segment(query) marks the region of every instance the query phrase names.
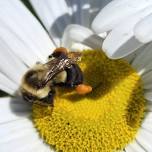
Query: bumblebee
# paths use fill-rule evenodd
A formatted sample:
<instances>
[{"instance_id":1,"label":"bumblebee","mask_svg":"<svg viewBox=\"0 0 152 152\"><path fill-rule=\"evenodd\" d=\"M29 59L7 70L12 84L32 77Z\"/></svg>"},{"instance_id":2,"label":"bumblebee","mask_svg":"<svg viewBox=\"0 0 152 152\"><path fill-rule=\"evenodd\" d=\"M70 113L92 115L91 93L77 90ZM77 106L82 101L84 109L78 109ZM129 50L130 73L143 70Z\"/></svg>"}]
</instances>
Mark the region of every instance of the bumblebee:
<instances>
[{"instance_id":1,"label":"bumblebee","mask_svg":"<svg viewBox=\"0 0 152 152\"><path fill-rule=\"evenodd\" d=\"M81 57L81 53L77 52L72 52L68 53L67 49L60 47L62 48L58 48L50 55L49 55L47 63L44 64L40 63L36 64L33 68L29 69L25 74L22 79L21 87L21 91L23 98L27 101L32 103L36 103L46 105L53 105L53 99L55 95L55 87L61 87L76 88L76 91L80 94L85 94L91 91L92 89L91 87L83 84L83 74L80 68L76 63L80 58Z\"/></svg>"}]
</instances>

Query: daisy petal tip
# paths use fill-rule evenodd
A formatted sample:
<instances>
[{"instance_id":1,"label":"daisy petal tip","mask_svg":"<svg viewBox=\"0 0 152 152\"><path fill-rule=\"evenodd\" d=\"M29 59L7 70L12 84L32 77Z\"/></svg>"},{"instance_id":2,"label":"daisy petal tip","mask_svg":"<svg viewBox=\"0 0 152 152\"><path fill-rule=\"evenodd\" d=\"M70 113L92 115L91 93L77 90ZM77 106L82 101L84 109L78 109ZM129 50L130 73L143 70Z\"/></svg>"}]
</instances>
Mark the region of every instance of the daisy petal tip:
<instances>
[{"instance_id":1,"label":"daisy petal tip","mask_svg":"<svg viewBox=\"0 0 152 152\"><path fill-rule=\"evenodd\" d=\"M62 39L62 46L65 47L69 48L70 50L74 44L75 43L80 43L86 46L86 47L95 48L95 49L97 48L101 48L102 44L103 37L102 39L100 36L96 35L88 28L87 28L80 25L72 24L68 26L67 26L64 32Z\"/></svg>"},{"instance_id":2,"label":"daisy petal tip","mask_svg":"<svg viewBox=\"0 0 152 152\"><path fill-rule=\"evenodd\" d=\"M106 41L107 40L105 40L102 46L102 49L110 59L117 59L122 58L128 54L124 54L121 50L122 49L117 48L119 49L114 49L114 47L109 45L108 41L107 43Z\"/></svg>"},{"instance_id":3,"label":"daisy petal tip","mask_svg":"<svg viewBox=\"0 0 152 152\"><path fill-rule=\"evenodd\" d=\"M103 46L102 49L106 54L108 58L113 59L120 59L125 57L131 54L133 52L123 52L121 49L115 50L108 48L107 48Z\"/></svg>"},{"instance_id":4,"label":"daisy petal tip","mask_svg":"<svg viewBox=\"0 0 152 152\"><path fill-rule=\"evenodd\" d=\"M151 41L152 41L152 34L151 36L152 29L151 25L152 21L152 13L150 13L150 14L146 16L146 17L136 24L135 28L134 29L134 33L137 39L143 43L147 43Z\"/></svg>"},{"instance_id":5,"label":"daisy petal tip","mask_svg":"<svg viewBox=\"0 0 152 152\"><path fill-rule=\"evenodd\" d=\"M150 31L148 32L146 32L146 31L142 25L142 23L140 24L141 23L137 24L134 30L134 34L136 39L142 43L144 43L144 44L149 42L152 41L152 36Z\"/></svg>"},{"instance_id":6,"label":"daisy petal tip","mask_svg":"<svg viewBox=\"0 0 152 152\"><path fill-rule=\"evenodd\" d=\"M99 33L98 36L104 39L107 37L108 33L106 32L102 33Z\"/></svg>"},{"instance_id":7,"label":"daisy petal tip","mask_svg":"<svg viewBox=\"0 0 152 152\"><path fill-rule=\"evenodd\" d=\"M106 45L105 47L103 44L102 49L106 54L108 58L112 59L116 59L122 57L120 56L115 55L116 52L112 50L111 49L106 47Z\"/></svg>"},{"instance_id":8,"label":"daisy petal tip","mask_svg":"<svg viewBox=\"0 0 152 152\"><path fill-rule=\"evenodd\" d=\"M97 23L98 23L97 16L93 21L91 25L92 30L96 33L101 33L99 32L100 30L100 29Z\"/></svg>"},{"instance_id":9,"label":"daisy petal tip","mask_svg":"<svg viewBox=\"0 0 152 152\"><path fill-rule=\"evenodd\" d=\"M107 26L106 20L103 13L103 16L101 11L95 18L92 23L91 26L92 30L96 33L103 33L108 31L109 30L109 26Z\"/></svg>"},{"instance_id":10,"label":"daisy petal tip","mask_svg":"<svg viewBox=\"0 0 152 152\"><path fill-rule=\"evenodd\" d=\"M83 39L83 32L81 32L87 30L83 27L79 25L73 24L69 25L68 25L65 30L62 38L62 45L63 47L67 47L69 48L72 44L72 43L77 41L79 42L80 40L80 43Z\"/></svg>"},{"instance_id":11,"label":"daisy petal tip","mask_svg":"<svg viewBox=\"0 0 152 152\"><path fill-rule=\"evenodd\" d=\"M107 56L108 56L113 59L119 59L125 57L130 54L134 52L139 48L144 45L142 44L144 43L139 42L134 36L127 35L127 36L125 35L124 37L124 32L118 34L117 31L119 30L114 30L116 31L113 31L109 34L108 35L104 41L103 44L102 49L106 52Z\"/></svg>"}]
</instances>

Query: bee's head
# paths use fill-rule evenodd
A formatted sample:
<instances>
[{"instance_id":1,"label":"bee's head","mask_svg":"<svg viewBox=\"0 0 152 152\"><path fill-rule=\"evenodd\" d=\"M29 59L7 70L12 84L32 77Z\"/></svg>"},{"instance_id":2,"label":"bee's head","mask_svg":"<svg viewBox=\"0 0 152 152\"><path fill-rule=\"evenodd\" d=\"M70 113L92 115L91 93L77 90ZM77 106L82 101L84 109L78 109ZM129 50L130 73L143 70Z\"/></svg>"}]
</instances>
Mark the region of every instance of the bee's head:
<instances>
[{"instance_id":1,"label":"bee's head","mask_svg":"<svg viewBox=\"0 0 152 152\"><path fill-rule=\"evenodd\" d=\"M54 58L58 58L63 59L67 58L68 52L68 50L66 48L62 47L58 48L57 47L51 55L49 55L49 59Z\"/></svg>"}]
</instances>

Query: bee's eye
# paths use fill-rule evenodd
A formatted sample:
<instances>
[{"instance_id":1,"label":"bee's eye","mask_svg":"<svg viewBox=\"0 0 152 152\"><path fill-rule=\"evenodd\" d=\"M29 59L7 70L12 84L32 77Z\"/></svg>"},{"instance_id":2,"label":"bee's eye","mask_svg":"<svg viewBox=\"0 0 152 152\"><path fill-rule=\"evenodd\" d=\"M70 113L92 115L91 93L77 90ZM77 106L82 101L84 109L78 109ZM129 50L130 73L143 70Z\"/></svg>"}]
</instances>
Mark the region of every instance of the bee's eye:
<instances>
[{"instance_id":1,"label":"bee's eye","mask_svg":"<svg viewBox=\"0 0 152 152\"><path fill-rule=\"evenodd\" d=\"M53 55L49 55L48 57L49 59L53 58Z\"/></svg>"}]
</instances>

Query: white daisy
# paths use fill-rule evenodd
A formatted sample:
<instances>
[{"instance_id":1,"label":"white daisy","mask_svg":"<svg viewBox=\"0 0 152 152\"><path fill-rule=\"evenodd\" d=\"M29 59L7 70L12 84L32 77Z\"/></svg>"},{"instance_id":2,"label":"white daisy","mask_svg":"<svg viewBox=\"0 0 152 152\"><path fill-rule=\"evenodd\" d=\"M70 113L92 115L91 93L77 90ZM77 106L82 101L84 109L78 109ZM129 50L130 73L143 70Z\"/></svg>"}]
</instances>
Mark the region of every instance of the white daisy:
<instances>
[{"instance_id":1,"label":"white daisy","mask_svg":"<svg viewBox=\"0 0 152 152\"><path fill-rule=\"evenodd\" d=\"M89 2L88 0L82 1L63 1L65 0L56 1L46 0L45 3L41 0L37 1L33 0L30 1L48 32L49 36L38 22L22 4L19 0L6 0L0 2L1 11L0 16L0 50L0 89L12 95L17 91L20 84L20 80L26 70L38 61L45 62L47 56L58 46L63 46L70 49L76 49L93 48L91 49L101 48L103 39L100 37L105 32L112 30L105 39L103 44L103 48L110 57L116 58L125 56L142 46L138 51L126 57L126 58L139 73L144 80L145 97L148 101L148 113L136 138L135 141L125 148L125 151L151 151L152 148L150 140L152 136L151 131L151 107L152 95L151 90L152 86L151 67L151 44L144 46L144 44L152 40L149 34L151 27L147 25L151 19L150 13L151 9L151 1L141 0L141 2L137 1L125 0L122 3L121 0L114 1L104 8L95 19L92 25L93 30L99 35L95 35L92 30L89 29L91 22L97 13L106 3L98 0ZM50 147L43 142L39 137L30 119L31 107L24 102L20 97L13 98L9 97L5 97L0 99L0 150L1 152L16 151L20 152L35 151L51 151ZM135 40L133 30L135 30L135 35L140 41ZM147 33L143 32L144 27L147 27ZM129 19L132 24L126 24ZM69 25L74 23L84 25ZM141 18L145 18L142 21ZM122 37L126 34L126 37Z\"/></svg>"}]
</instances>

